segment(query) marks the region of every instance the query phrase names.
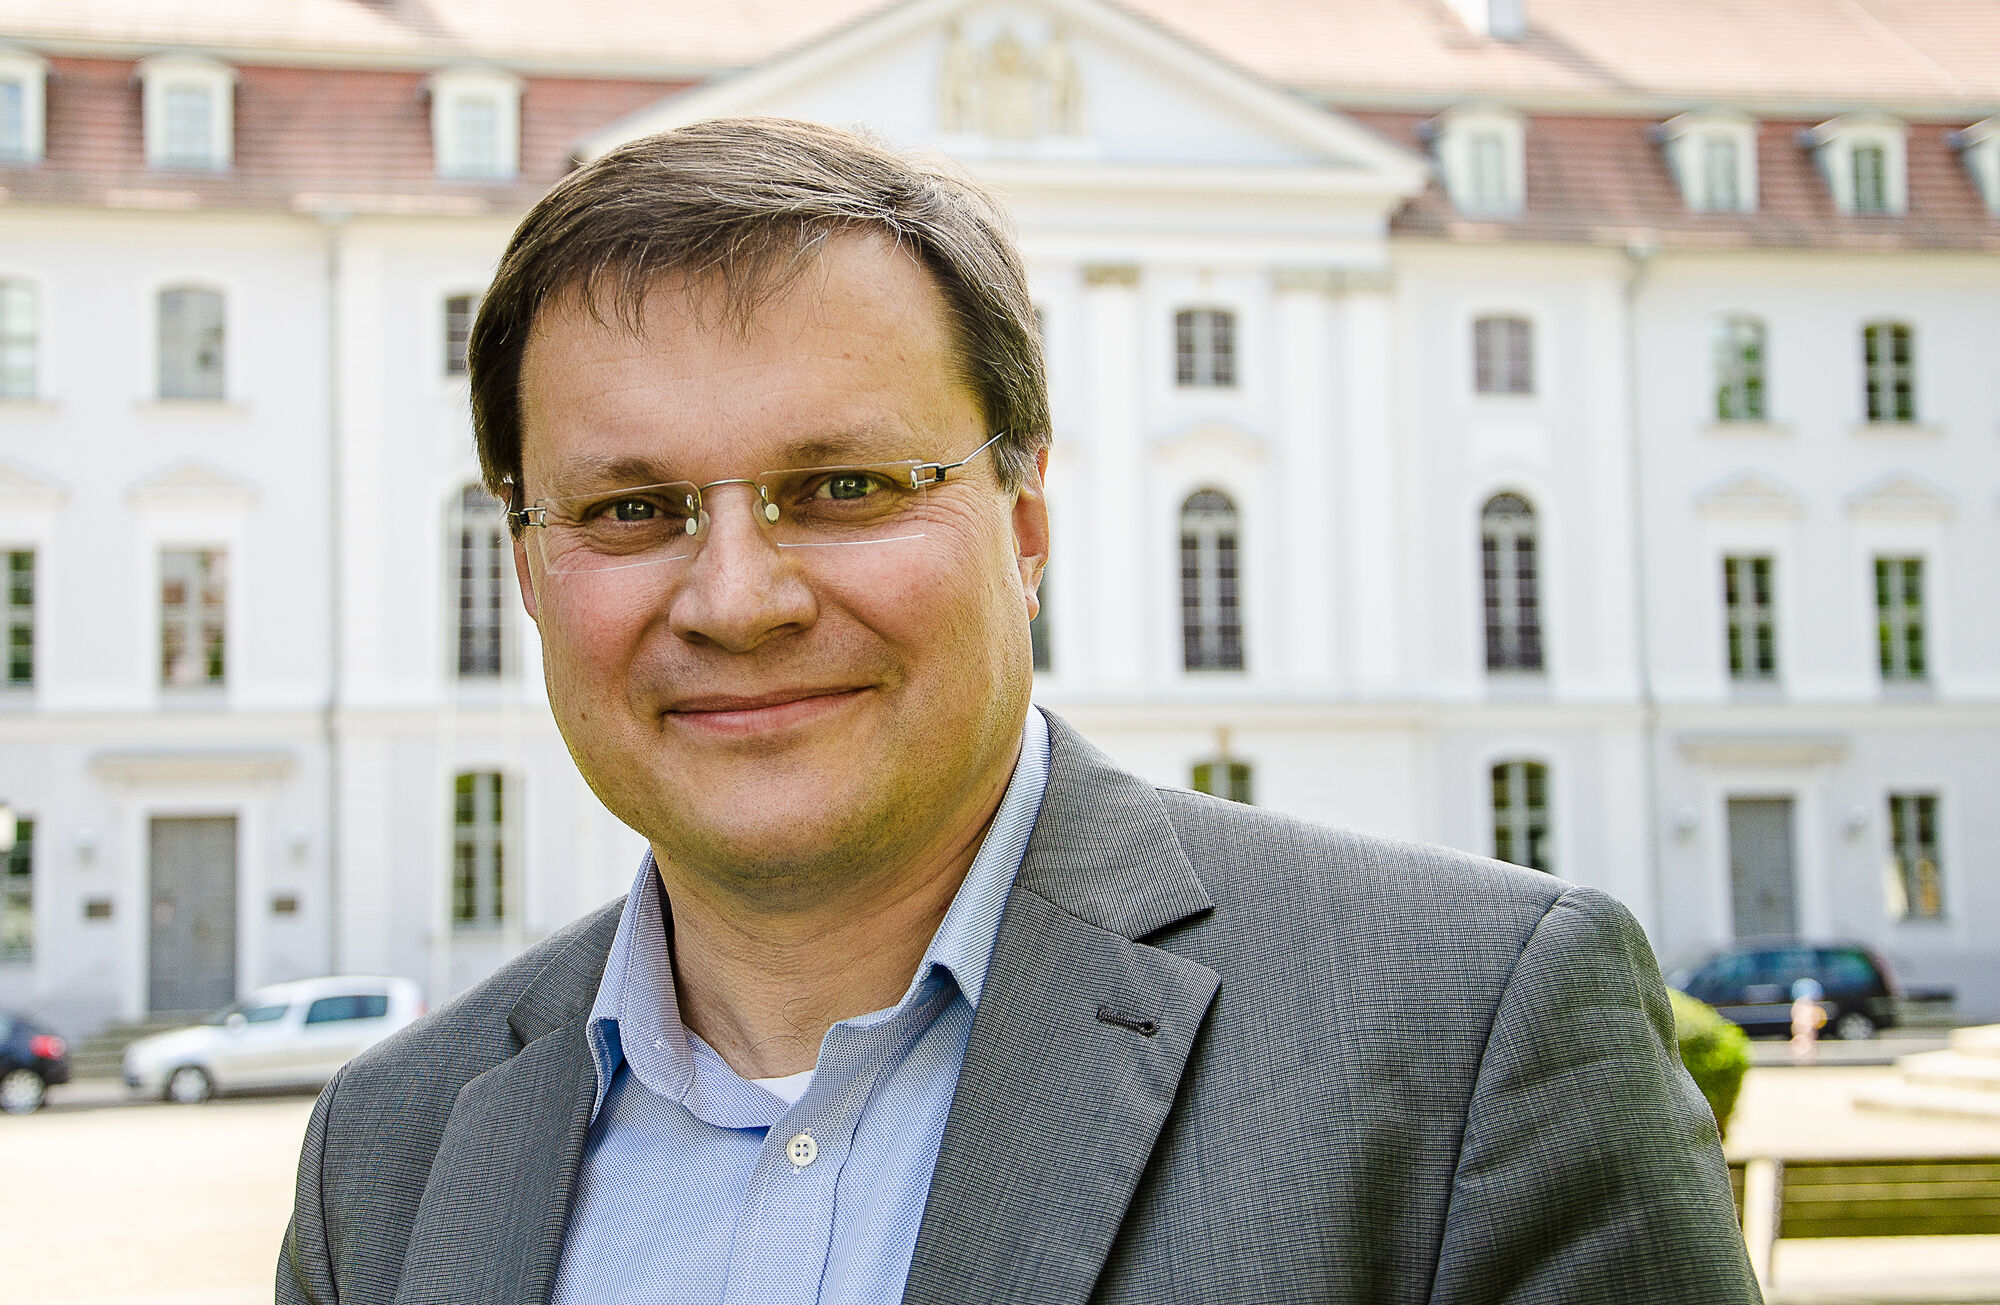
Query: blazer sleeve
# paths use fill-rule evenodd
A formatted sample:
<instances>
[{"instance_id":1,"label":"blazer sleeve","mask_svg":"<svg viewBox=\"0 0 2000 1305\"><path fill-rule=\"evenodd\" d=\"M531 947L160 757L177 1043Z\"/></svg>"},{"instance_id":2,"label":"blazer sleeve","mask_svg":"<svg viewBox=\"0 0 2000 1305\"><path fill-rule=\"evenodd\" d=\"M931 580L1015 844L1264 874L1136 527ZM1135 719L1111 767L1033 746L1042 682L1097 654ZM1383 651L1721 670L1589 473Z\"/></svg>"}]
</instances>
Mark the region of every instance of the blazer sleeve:
<instances>
[{"instance_id":1,"label":"blazer sleeve","mask_svg":"<svg viewBox=\"0 0 2000 1305\"><path fill-rule=\"evenodd\" d=\"M1670 1009L1656 962L1637 923L1620 904L1593 889L1571 888L1552 904L1522 949L1501 996L1477 1074L1445 1220L1431 1299L1434 1305L1587 1301L1731 1304L1760 1300L1736 1219L1719 1138L1706 1104L1679 1061Z\"/></svg>"},{"instance_id":2,"label":"blazer sleeve","mask_svg":"<svg viewBox=\"0 0 2000 1305\"><path fill-rule=\"evenodd\" d=\"M320 1094L310 1117L302 1147L297 1180L294 1210L285 1234L277 1267L275 1305L334 1305L338 1299L322 1202L322 1164L330 1115L340 1081L338 1074Z\"/></svg>"}]
</instances>

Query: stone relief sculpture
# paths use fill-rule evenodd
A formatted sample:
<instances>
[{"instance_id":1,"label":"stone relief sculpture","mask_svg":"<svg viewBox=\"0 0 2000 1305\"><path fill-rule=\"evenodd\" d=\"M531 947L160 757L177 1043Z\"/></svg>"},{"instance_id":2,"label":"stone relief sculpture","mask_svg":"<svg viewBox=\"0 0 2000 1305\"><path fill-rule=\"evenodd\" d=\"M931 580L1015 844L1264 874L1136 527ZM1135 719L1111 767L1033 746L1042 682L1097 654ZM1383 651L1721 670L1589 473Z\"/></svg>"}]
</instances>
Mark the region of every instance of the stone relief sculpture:
<instances>
[{"instance_id":1,"label":"stone relief sculpture","mask_svg":"<svg viewBox=\"0 0 2000 1305\"><path fill-rule=\"evenodd\" d=\"M968 43L960 24L955 20L946 25L938 98L939 125L944 132L958 134L979 133L998 140L1026 140L1045 135L1073 136L1082 133L1082 87L1078 68L1061 27L1053 28L1047 41L1032 52L1010 28L1003 28L981 52Z\"/></svg>"}]
</instances>

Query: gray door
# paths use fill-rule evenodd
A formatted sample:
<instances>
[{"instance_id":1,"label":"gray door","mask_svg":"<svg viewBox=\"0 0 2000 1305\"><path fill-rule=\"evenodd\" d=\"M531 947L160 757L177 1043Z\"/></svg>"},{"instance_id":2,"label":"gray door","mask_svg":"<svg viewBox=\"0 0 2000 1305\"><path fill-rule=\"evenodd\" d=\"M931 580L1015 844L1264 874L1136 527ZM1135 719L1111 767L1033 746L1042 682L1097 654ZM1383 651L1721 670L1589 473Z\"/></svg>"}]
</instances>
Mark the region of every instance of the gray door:
<instances>
[{"instance_id":1,"label":"gray door","mask_svg":"<svg viewBox=\"0 0 2000 1305\"><path fill-rule=\"evenodd\" d=\"M150 965L149 1008L155 1011L211 1010L229 1004L236 996L236 864L237 820L233 817L153 818L150 831Z\"/></svg>"},{"instance_id":2,"label":"gray door","mask_svg":"<svg viewBox=\"0 0 2000 1305\"><path fill-rule=\"evenodd\" d=\"M1796 933L1796 908L1791 799L1731 799L1728 803L1729 843L1735 937L1742 938Z\"/></svg>"}]
</instances>

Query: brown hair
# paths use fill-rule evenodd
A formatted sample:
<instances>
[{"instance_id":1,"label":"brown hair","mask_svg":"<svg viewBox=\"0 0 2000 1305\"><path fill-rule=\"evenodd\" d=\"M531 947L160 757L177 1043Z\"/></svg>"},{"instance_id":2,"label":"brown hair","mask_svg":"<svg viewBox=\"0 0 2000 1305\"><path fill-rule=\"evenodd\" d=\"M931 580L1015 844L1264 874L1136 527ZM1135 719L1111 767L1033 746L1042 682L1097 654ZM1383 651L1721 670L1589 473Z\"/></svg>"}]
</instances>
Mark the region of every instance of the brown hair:
<instances>
[{"instance_id":1,"label":"brown hair","mask_svg":"<svg viewBox=\"0 0 2000 1305\"><path fill-rule=\"evenodd\" d=\"M1030 476L1050 437L1047 388L1037 326L1022 264L997 201L967 179L835 128L790 119L738 118L707 121L626 143L569 175L539 201L516 229L480 307L468 346L471 407L486 486L518 508L522 432L519 384L523 356L536 315L555 298L574 294L595 312L606 290L622 323L637 332L648 292L664 272L717 280L723 312L747 323L757 306L803 271L827 237L845 231L878 231L912 253L932 276L946 302L962 379L977 399L990 430L1007 433L994 448L1002 482L1011 489Z\"/></svg>"}]
</instances>

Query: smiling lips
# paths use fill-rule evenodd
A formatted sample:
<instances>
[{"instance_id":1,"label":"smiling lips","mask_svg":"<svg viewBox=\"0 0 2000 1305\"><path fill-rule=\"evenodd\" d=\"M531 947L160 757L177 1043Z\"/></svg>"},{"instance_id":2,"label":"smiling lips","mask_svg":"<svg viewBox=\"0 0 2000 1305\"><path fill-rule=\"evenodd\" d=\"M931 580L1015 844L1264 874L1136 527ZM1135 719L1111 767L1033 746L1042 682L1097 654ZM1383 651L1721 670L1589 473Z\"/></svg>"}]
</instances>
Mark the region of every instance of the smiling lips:
<instances>
[{"instance_id":1,"label":"smiling lips","mask_svg":"<svg viewBox=\"0 0 2000 1305\"><path fill-rule=\"evenodd\" d=\"M770 732L810 721L847 705L867 690L860 687L783 689L759 695L704 695L683 700L670 707L666 714L704 733L722 736L745 736Z\"/></svg>"}]
</instances>

